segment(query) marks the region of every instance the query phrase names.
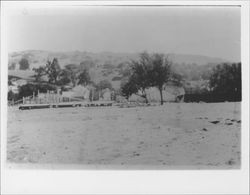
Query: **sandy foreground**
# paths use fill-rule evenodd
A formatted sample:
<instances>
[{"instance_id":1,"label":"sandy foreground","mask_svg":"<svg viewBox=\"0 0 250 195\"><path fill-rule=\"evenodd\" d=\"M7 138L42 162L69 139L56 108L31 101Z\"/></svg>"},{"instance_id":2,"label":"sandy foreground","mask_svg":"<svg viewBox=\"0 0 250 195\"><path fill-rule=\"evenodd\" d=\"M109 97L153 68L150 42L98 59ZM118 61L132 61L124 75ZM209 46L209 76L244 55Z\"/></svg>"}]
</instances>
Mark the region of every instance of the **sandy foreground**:
<instances>
[{"instance_id":1,"label":"sandy foreground","mask_svg":"<svg viewBox=\"0 0 250 195\"><path fill-rule=\"evenodd\" d=\"M223 169L240 168L240 164L241 152L240 148L241 132L241 126L240 103L167 103L163 106L157 106L126 108L113 107L95 108L87 108L83 107L75 108L54 108L48 109L26 110L21 111L16 108L8 108L7 147L7 161L10 167L17 165L22 166L50 168L69 168L120 169Z\"/></svg>"}]
</instances>

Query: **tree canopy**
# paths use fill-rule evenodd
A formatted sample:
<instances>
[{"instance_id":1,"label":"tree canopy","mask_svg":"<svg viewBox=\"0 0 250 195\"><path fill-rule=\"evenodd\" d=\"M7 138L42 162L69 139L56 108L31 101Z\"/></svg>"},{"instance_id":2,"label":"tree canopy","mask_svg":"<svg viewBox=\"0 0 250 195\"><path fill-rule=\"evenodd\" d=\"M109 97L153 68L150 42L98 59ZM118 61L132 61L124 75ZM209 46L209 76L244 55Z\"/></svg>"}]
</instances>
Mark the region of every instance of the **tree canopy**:
<instances>
[{"instance_id":1,"label":"tree canopy","mask_svg":"<svg viewBox=\"0 0 250 195\"><path fill-rule=\"evenodd\" d=\"M45 67L45 71L48 77L49 81L49 83L56 84L57 84L57 80L58 81L61 70L60 66L58 62L57 58L55 58L51 61L48 60L47 63Z\"/></svg>"},{"instance_id":2,"label":"tree canopy","mask_svg":"<svg viewBox=\"0 0 250 195\"><path fill-rule=\"evenodd\" d=\"M140 54L140 59L137 61L132 61L130 65L130 75L126 83L123 83L122 88L122 93L127 97L128 97L134 93L144 98L145 98L146 102L148 102L146 93L146 89L150 87L157 87L159 90L161 98L161 104L163 104L163 97L162 92L164 84L165 84L170 81L173 75L175 76L175 80L176 82L180 80L181 79L174 74L172 74L171 68L172 62L166 58L165 58L163 54L156 54L150 55L146 52L144 52Z\"/></svg>"},{"instance_id":3,"label":"tree canopy","mask_svg":"<svg viewBox=\"0 0 250 195\"><path fill-rule=\"evenodd\" d=\"M87 85L91 83L91 79L89 73L87 69L85 69L79 74L78 79L78 84L86 86Z\"/></svg>"},{"instance_id":4,"label":"tree canopy","mask_svg":"<svg viewBox=\"0 0 250 195\"><path fill-rule=\"evenodd\" d=\"M241 63L235 63L231 64L225 63L223 64L217 65L213 70L212 75L211 75L209 84L211 89L214 94L217 94L222 95L229 98L230 99L232 98L236 100L241 100L241 85L242 87L241 80Z\"/></svg>"},{"instance_id":5,"label":"tree canopy","mask_svg":"<svg viewBox=\"0 0 250 195\"><path fill-rule=\"evenodd\" d=\"M155 54L151 57L152 59L152 64L153 66L149 73L150 81L151 86L155 86L159 89L161 100L161 106L163 103L163 95L162 93L164 84L165 84L170 81L171 77L171 68L172 62L166 58L165 59L163 54Z\"/></svg>"},{"instance_id":6,"label":"tree canopy","mask_svg":"<svg viewBox=\"0 0 250 195\"><path fill-rule=\"evenodd\" d=\"M30 67L29 62L26 58L22 58L19 62L19 66L20 64L19 69L21 70L25 70L29 69L29 65Z\"/></svg>"},{"instance_id":7,"label":"tree canopy","mask_svg":"<svg viewBox=\"0 0 250 195\"><path fill-rule=\"evenodd\" d=\"M34 78L35 76L35 81L38 82L40 82L42 78L43 75L44 77L45 73L45 67L41 66L38 68L33 68L33 70L35 73Z\"/></svg>"}]
</instances>

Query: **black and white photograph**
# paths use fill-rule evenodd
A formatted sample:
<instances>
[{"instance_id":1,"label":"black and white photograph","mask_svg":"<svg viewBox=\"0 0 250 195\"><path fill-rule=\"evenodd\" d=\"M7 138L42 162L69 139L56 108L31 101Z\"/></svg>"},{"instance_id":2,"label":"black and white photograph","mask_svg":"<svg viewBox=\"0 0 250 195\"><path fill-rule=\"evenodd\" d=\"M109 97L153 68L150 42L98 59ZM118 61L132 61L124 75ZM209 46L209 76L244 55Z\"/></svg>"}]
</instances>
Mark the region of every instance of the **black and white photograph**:
<instances>
[{"instance_id":1,"label":"black and white photograph","mask_svg":"<svg viewBox=\"0 0 250 195\"><path fill-rule=\"evenodd\" d=\"M1 45L6 55L5 63L1 65L1 75L5 66L5 87L6 107L6 120L4 142L5 146L1 148L5 154L3 161L7 169L46 170L83 170L94 171L98 170L123 171L140 170L177 171L241 171L243 163L242 139L249 121L246 117L248 110L243 115L243 101L250 101L242 95L249 90L249 84L244 88L243 77L248 75L244 74L244 67L250 64L243 63L242 10L241 5L205 5L106 4L60 5L56 3L51 6L31 6L24 4L17 8L11 4L0 9L8 8L4 18L5 38Z\"/></svg>"}]
</instances>

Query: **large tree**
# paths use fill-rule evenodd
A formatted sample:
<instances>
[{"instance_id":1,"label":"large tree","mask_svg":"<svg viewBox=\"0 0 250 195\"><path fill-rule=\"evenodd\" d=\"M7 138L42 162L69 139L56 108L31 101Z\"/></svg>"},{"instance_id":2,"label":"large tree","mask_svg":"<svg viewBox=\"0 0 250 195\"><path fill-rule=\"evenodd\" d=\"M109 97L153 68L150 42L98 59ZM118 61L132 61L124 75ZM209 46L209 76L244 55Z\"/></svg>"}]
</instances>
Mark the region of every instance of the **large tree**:
<instances>
[{"instance_id":1,"label":"large tree","mask_svg":"<svg viewBox=\"0 0 250 195\"><path fill-rule=\"evenodd\" d=\"M163 93L162 93L164 85L171 80L171 68L172 62L167 58L165 58L163 54L155 54L151 57L152 65L152 69L149 70L149 75L150 83L151 85L156 87L159 89L161 101L161 105L163 105Z\"/></svg>"},{"instance_id":2,"label":"large tree","mask_svg":"<svg viewBox=\"0 0 250 195\"><path fill-rule=\"evenodd\" d=\"M51 61L48 60L46 65L45 68L46 75L48 76L49 82L49 83L56 84L57 84L61 71L60 65L59 64L57 58L55 58Z\"/></svg>"},{"instance_id":3,"label":"large tree","mask_svg":"<svg viewBox=\"0 0 250 195\"><path fill-rule=\"evenodd\" d=\"M165 58L163 54L156 54L150 55L146 52L140 54L140 59L137 61L132 61L131 66L130 64L131 75L130 75L127 83L123 84L122 89L122 93L127 97L134 93L144 98L145 98L146 102L148 102L146 91L146 89L153 86L158 88L160 93L161 101L161 106L163 103L163 85L172 80L175 82L178 82L180 78L176 74L172 74L171 67L171 61L166 58ZM172 79L172 75L176 77Z\"/></svg>"},{"instance_id":4,"label":"large tree","mask_svg":"<svg viewBox=\"0 0 250 195\"><path fill-rule=\"evenodd\" d=\"M128 95L134 93L141 97L143 97L145 100L147 104L148 102L148 101L146 93L146 89L151 86L151 81L149 77L150 70L152 69L152 64L150 55L146 52L144 52L140 54L140 58L139 61L132 61L130 65L131 73L132 73L128 80L128 82L124 87L122 90L125 94L127 93ZM130 90L130 92L127 91Z\"/></svg>"}]
</instances>

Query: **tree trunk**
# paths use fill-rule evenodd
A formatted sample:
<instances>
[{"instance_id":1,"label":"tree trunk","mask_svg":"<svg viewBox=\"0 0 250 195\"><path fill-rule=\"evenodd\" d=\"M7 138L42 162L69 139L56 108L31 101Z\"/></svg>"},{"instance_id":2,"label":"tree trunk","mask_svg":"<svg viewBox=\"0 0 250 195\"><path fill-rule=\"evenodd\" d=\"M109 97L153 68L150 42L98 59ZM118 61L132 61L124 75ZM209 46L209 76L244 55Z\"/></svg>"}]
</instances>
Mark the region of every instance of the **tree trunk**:
<instances>
[{"instance_id":1,"label":"tree trunk","mask_svg":"<svg viewBox=\"0 0 250 195\"><path fill-rule=\"evenodd\" d=\"M159 88L161 101L161 105L163 105L163 99L162 88Z\"/></svg>"},{"instance_id":2,"label":"tree trunk","mask_svg":"<svg viewBox=\"0 0 250 195\"><path fill-rule=\"evenodd\" d=\"M146 91L145 90L141 91L143 92L143 96L145 99L146 103L148 103L147 94L146 96Z\"/></svg>"},{"instance_id":3,"label":"tree trunk","mask_svg":"<svg viewBox=\"0 0 250 195\"><path fill-rule=\"evenodd\" d=\"M146 94L145 97L146 104L148 104L148 100Z\"/></svg>"}]
</instances>

